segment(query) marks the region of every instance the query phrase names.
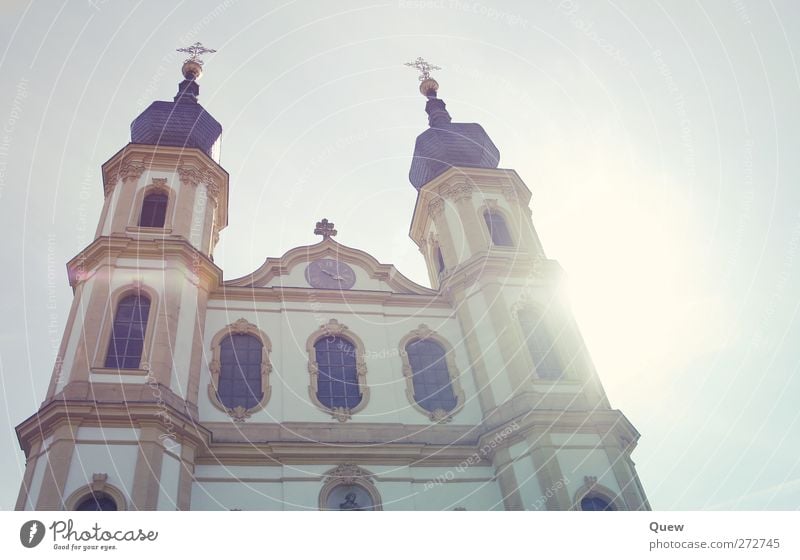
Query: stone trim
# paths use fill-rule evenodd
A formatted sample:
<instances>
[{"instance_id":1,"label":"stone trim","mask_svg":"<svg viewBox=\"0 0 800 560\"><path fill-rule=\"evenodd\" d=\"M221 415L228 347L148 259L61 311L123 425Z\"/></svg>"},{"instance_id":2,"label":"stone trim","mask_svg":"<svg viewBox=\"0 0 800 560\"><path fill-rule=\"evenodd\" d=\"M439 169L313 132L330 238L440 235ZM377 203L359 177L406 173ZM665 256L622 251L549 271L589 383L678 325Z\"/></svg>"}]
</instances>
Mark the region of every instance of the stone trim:
<instances>
[{"instance_id":1,"label":"stone trim","mask_svg":"<svg viewBox=\"0 0 800 560\"><path fill-rule=\"evenodd\" d=\"M598 497L608 501L611 506L617 511L623 511L627 509L623 501L609 488L597 482L597 476L584 476L584 483L576 492L574 496L572 509L576 511L582 511L581 506L581 501L585 498Z\"/></svg>"},{"instance_id":2,"label":"stone trim","mask_svg":"<svg viewBox=\"0 0 800 560\"><path fill-rule=\"evenodd\" d=\"M210 372L211 380L208 386L208 397L212 404L218 409L226 413L236 422L245 422L252 414L261 410L265 407L271 395L271 388L269 376L273 369L270 359L270 354L272 347L269 337L256 325L243 318L228 325L216 333L211 342L211 360L208 366ZM259 339L262 345L261 368L261 386L264 397L253 407L246 409L240 405L232 409L225 406L218 397L217 389L219 384L219 377L221 369L221 344L223 340L233 334L245 334L253 336Z\"/></svg>"},{"instance_id":3,"label":"stone trim","mask_svg":"<svg viewBox=\"0 0 800 560\"><path fill-rule=\"evenodd\" d=\"M95 493L104 493L114 500L118 511L128 510L127 501L123 492L115 486L107 483L108 475L105 473L94 473L92 476L92 483L84 486L72 492L68 498L64 502L64 510L69 511L74 511L81 501Z\"/></svg>"},{"instance_id":4,"label":"stone trim","mask_svg":"<svg viewBox=\"0 0 800 560\"><path fill-rule=\"evenodd\" d=\"M159 311L160 301L159 294L153 289L139 281L120 287L113 292L107 300L111 303L108 307L109 312L104 313L102 318L94 318L89 315L84 319L85 323L100 319L102 326L98 337L98 341L90 371L100 373L106 373L118 372L128 374L141 375L143 371L147 375L150 371L150 357L152 353L152 346L157 316ZM130 295L143 295L149 298L150 304L139 368L106 368L105 363L114 322L120 301Z\"/></svg>"},{"instance_id":5,"label":"stone trim","mask_svg":"<svg viewBox=\"0 0 800 560\"><path fill-rule=\"evenodd\" d=\"M308 370L310 375L309 394L311 402L340 422L345 422L358 412L366 407L370 394L366 381L367 368L365 357L365 347L363 341L358 337L345 325L340 323L335 319L330 319L327 323L320 325L320 328L309 336L306 346L308 354ZM319 366L316 359L315 344L320 338L338 336L353 344L356 350L356 363L357 377L362 398L358 405L351 409L339 407L329 408L319 401L317 396L318 388Z\"/></svg>"},{"instance_id":6,"label":"stone trim","mask_svg":"<svg viewBox=\"0 0 800 560\"><path fill-rule=\"evenodd\" d=\"M174 222L175 207L177 199L177 192L166 183L166 179L153 178L151 183L137 190L134 195L133 206L132 221L126 230L133 230L137 232L146 232L169 233ZM167 195L168 200L165 218L164 226L160 227L140 226L139 224L143 207L143 203L146 196L154 192Z\"/></svg>"},{"instance_id":7,"label":"stone trim","mask_svg":"<svg viewBox=\"0 0 800 560\"><path fill-rule=\"evenodd\" d=\"M402 360L402 370L406 383L406 395L413 408L429 418L432 422L441 423L450 422L457 413L463 408L465 401L465 395L459 379L461 374L455 362L454 350L449 341L423 323L416 329L411 331L402 338L398 344L399 354ZM443 347L445 354L445 361L448 371L451 387L456 398L456 406L450 411L439 409L432 412L425 409L416 401L413 384L413 372L406 349L409 343L419 340L427 339L434 340Z\"/></svg>"},{"instance_id":8,"label":"stone trim","mask_svg":"<svg viewBox=\"0 0 800 560\"><path fill-rule=\"evenodd\" d=\"M371 497L373 504L372 511L378 511L382 510L382 501L374 482L375 475L372 473L352 463L343 463L333 469L327 471L323 477L323 485L319 495L319 509L322 511L335 511L326 508L327 501L331 493L337 486L344 485L357 485L364 489Z\"/></svg>"}]
</instances>

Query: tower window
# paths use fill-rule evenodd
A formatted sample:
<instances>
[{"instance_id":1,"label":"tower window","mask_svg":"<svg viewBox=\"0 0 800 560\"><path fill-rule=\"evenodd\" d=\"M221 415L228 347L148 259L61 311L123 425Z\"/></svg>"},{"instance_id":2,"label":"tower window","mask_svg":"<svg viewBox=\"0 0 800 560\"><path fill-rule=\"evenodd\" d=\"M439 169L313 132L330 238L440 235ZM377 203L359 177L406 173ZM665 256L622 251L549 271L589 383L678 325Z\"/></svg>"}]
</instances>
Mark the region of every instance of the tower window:
<instances>
[{"instance_id":1,"label":"tower window","mask_svg":"<svg viewBox=\"0 0 800 560\"><path fill-rule=\"evenodd\" d=\"M142 210L139 223L140 227L149 227L160 228L164 227L168 201L168 195L161 192L154 192L145 196L142 206Z\"/></svg>"},{"instance_id":2,"label":"tower window","mask_svg":"<svg viewBox=\"0 0 800 560\"><path fill-rule=\"evenodd\" d=\"M117 504L109 495L101 492L93 493L81 500L75 508L76 511L117 511Z\"/></svg>"},{"instance_id":3,"label":"tower window","mask_svg":"<svg viewBox=\"0 0 800 560\"><path fill-rule=\"evenodd\" d=\"M445 269L445 265L440 247L437 245L435 248L435 256L438 274L441 275Z\"/></svg>"},{"instance_id":4,"label":"tower window","mask_svg":"<svg viewBox=\"0 0 800 560\"><path fill-rule=\"evenodd\" d=\"M135 369L140 367L141 360L144 344L144 339L149 313L150 301L145 295L130 295L120 301L117 308L105 362L105 368Z\"/></svg>"},{"instance_id":5,"label":"tower window","mask_svg":"<svg viewBox=\"0 0 800 560\"><path fill-rule=\"evenodd\" d=\"M529 351L534 362L536 372L539 378L552 380L560 378L562 374L562 368L558 358L554 339L543 318L532 310L526 309L518 312L518 319Z\"/></svg>"},{"instance_id":6,"label":"tower window","mask_svg":"<svg viewBox=\"0 0 800 560\"><path fill-rule=\"evenodd\" d=\"M226 337L220 344L220 370L217 391L219 400L226 408L233 409L240 406L246 409L254 408L259 404L264 396L261 377L263 344L257 337L247 334L233 334Z\"/></svg>"},{"instance_id":7,"label":"tower window","mask_svg":"<svg viewBox=\"0 0 800 560\"><path fill-rule=\"evenodd\" d=\"M497 246L513 246L513 242L503 215L496 211L486 210L484 213L484 218L491 237L492 243Z\"/></svg>"},{"instance_id":8,"label":"tower window","mask_svg":"<svg viewBox=\"0 0 800 560\"><path fill-rule=\"evenodd\" d=\"M314 345L318 369L317 388L317 398L322 405L332 409L336 408L353 409L361 402L362 396L358 376L355 346L346 339L336 336L320 338Z\"/></svg>"},{"instance_id":9,"label":"tower window","mask_svg":"<svg viewBox=\"0 0 800 560\"><path fill-rule=\"evenodd\" d=\"M445 359L445 350L439 343L433 340L428 339L412 341L406 346L406 350L413 375L412 380L415 401L423 408L430 412L440 410L451 412L457 406L457 400L451 384L450 376Z\"/></svg>"},{"instance_id":10,"label":"tower window","mask_svg":"<svg viewBox=\"0 0 800 560\"><path fill-rule=\"evenodd\" d=\"M587 496L582 499L580 503L582 511L614 511L615 509L613 505L607 500L598 496Z\"/></svg>"}]
</instances>

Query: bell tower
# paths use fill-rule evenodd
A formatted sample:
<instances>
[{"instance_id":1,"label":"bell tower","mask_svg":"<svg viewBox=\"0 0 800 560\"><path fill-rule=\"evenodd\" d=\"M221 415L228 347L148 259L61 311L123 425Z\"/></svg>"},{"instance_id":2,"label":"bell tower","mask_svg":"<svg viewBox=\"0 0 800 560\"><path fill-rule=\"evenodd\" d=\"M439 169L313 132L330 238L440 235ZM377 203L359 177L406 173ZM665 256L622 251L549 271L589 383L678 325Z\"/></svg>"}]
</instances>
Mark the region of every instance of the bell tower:
<instances>
[{"instance_id":1,"label":"bell tower","mask_svg":"<svg viewBox=\"0 0 800 560\"><path fill-rule=\"evenodd\" d=\"M198 43L180 51L190 54L182 68L183 79L173 100L152 102L131 124L131 141L102 166L104 201L94 241L67 264L74 297L47 396L37 413L16 428L28 461L16 509L188 509L194 451L199 444L197 428L186 430L196 422L204 318L209 294L221 281L221 271L213 264L213 252L220 230L227 225L228 175L218 162L222 126L198 103L201 54L212 52Z\"/></svg>"},{"instance_id":2,"label":"bell tower","mask_svg":"<svg viewBox=\"0 0 800 560\"><path fill-rule=\"evenodd\" d=\"M531 509L531 504L540 504L539 509L573 509L575 491L564 481L570 481L571 451L561 450L562 443L581 441L587 455L605 466L596 488L604 483L617 489L606 493L617 497L619 509L650 509L629 456L639 435L621 413L611 408L560 287L563 272L557 262L546 257L530 215L531 192L514 170L498 168L500 152L479 123L454 123L438 94L439 85L429 74L436 68L419 58L409 65L420 69L420 92L425 96L429 128L417 137L409 178L418 193L409 234L425 257L432 286L447 296L460 323L478 393L487 437L513 422L524 427L525 442L501 444L494 451L492 457L507 509ZM533 486L524 480L522 473L535 473ZM526 456L526 470L517 467L520 453Z\"/></svg>"}]
</instances>

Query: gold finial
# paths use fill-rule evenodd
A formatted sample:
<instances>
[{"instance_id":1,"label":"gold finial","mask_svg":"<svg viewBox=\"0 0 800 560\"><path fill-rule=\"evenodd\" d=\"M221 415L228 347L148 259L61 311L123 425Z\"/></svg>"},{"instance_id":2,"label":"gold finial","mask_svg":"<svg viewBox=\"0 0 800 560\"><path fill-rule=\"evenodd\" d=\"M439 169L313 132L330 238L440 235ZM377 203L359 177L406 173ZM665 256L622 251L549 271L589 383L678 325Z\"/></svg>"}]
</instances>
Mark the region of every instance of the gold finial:
<instances>
[{"instance_id":1,"label":"gold finial","mask_svg":"<svg viewBox=\"0 0 800 560\"><path fill-rule=\"evenodd\" d=\"M315 235L321 235L323 238L323 240L327 239L336 235L337 231L334 227L334 223L330 222L326 219L322 219L321 221L317 222L314 232Z\"/></svg>"},{"instance_id":2,"label":"gold finial","mask_svg":"<svg viewBox=\"0 0 800 560\"><path fill-rule=\"evenodd\" d=\"M441 70L441 68L431 64L423 59L422 57L418 57L415 61L405 63L404 66L413 67L420 71L419 82L420 80L420 92L427 97L435 97L439 86L438 82L435 79L431 78L430 72L434 70Z\"/></svg>"},{"instance_id":3,"label":"gold finial","mask_svg":"<svg viewBox=\"0 0 800 560\"><path fill-rule=\"evenodd\" d=\"M216 50L205 48L199 41L190 46L176 49L177 52L189 53L189 57L184 62L182 69L182 73L186 79L192 80L196 80L200 78L202 74L203 62L200 58L200 55L217 52Z\"/></svg>"}]
</instances>

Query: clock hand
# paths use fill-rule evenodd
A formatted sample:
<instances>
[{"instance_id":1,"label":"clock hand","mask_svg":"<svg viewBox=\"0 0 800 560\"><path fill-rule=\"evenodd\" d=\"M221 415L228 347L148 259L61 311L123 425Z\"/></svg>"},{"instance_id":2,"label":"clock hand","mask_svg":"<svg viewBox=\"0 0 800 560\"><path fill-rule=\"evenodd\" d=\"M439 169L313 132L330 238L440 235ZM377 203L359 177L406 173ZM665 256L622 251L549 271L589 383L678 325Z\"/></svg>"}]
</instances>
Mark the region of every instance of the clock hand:
<instances>
[{"instance_id":1,"label":"clock hand","mask_svg":"<svg viewBox=\"0 0 800 560\"><path fill-rule=\"evenodd\" d=\"M328 271L324 269L320 269L321 271L322 272L333 278L334 276L334 274L329 271Z\"/></svg>"}]
</instances>

